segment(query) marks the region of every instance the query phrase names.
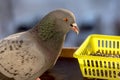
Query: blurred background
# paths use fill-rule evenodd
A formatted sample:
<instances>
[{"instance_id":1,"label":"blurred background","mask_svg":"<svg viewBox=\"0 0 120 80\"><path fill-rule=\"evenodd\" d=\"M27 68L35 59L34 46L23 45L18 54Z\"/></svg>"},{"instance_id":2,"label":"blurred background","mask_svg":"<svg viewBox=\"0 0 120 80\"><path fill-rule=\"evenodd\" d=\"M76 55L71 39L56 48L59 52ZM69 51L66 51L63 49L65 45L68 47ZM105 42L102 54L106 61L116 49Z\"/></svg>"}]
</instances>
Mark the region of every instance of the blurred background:
<instances>
[{"instance_id":1,"label":"blurred background","mask_svg":"<svg viewBox=\"0 0 120 80\"><path fill-rule=\"evenodd\" d=\"M14 33L23 31L27 30L31 28L44 16L50 11L59 8L63 8L71 10L75 15L76 17L76 21L80 29L80 33L81 34L77 35L71 31L67 34L67 37L65 42L64 47L76 47L80 45L85 40L88 35L93 34L97 34L116 35L120 35L120 0L0 0L0 38L3 38L9 35Z\"/></svg>"}]
</instances>

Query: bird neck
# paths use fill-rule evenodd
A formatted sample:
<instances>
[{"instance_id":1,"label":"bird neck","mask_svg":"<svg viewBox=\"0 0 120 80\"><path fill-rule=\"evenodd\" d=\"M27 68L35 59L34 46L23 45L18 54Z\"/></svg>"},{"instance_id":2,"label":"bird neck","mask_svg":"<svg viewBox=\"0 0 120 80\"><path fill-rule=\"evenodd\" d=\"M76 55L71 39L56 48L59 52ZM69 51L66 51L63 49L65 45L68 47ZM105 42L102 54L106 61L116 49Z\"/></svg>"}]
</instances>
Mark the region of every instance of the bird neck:
<instances>
[{"instance_id":1,"label":"bird neck","mask_svg":"<svg viewBox=\"0 0 120 80\"><path fill-rule=\"evenodd\" d=\"M52 38L56 33L54 26L53 28L52 25L49 24L49 26L43 26L42 24L40 28L39 26L38 33L38 34L40 38L41 39L45 41L46 41Z\"/></svg>"},{"instance_id":2,"label":"bird neck","mask_svg":"<svg viewBox=\"0 0 120 80\"><path fill-rule=\"evenodd\" d=\"M57 55L61 49L63 45L63 42L65 38L65 33L61 32L62 31L58 31L55 29L56 28L52 26L54 25L49 23L49 26L45 24L43 25L39 25L39 24L33 29L31 29L33 30L31 31L36 33L35 37L36 35L37 37L40 42L45 48L51 52L56 54Z\"/></svg>"},{"instance_id":3,"label":"bird neck","mask_svg":"<svg viewBox=\"0 0 120 80\"><path fill-rule=\"evenodd\" d=\"M47 47L51 47L51 51L52 49L58 51L62 48L62 47L65 37L66 36L60 33L56 33L52 38L47 40L48 41L44 41L48 44L45 44L49 46Z\"/></svg>"},{"instance_id":4,"label":"bird neck","mask_svg":"<svg viewBox=\"0 0 120 80\"><path fill-rule=\"evenodd\" d=\"M56 33L55 28L55 24L54 20L50 19L52 18L46 17L44 18L40 21L41 22L37 24L35 28L38 30L38 37L41 39L46 41L47 40L48 40L53 37L54 34Z\"/></svg>"}]
</instances>

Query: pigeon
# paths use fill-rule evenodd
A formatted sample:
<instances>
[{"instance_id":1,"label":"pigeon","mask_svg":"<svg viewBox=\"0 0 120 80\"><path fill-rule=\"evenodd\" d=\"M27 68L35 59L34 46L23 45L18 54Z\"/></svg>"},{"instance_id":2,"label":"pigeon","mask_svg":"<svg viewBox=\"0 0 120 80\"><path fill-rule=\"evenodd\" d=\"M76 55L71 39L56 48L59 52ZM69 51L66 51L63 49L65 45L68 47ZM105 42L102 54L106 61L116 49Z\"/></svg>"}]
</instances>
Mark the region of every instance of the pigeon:
<instances>
[{"instance_id":1,"label":"pigeon","mask_svg":"<svg viewBox=\"0 0 120 80\"><path fill-rule=\"evenodd\" d=\"M0 40L0 80L36 80L36 79L40 80L38 77L40 76L46 71L54 66L61 52L61 50L63 46L66 34L71 30L72 30L78 34L79 32L79 28L78 28L76 23L74 14L69 10L65 9L57 9L50 12L45 16L32 28L26 31L18 33L13 34Z\"/></svg>"}]
</instances>

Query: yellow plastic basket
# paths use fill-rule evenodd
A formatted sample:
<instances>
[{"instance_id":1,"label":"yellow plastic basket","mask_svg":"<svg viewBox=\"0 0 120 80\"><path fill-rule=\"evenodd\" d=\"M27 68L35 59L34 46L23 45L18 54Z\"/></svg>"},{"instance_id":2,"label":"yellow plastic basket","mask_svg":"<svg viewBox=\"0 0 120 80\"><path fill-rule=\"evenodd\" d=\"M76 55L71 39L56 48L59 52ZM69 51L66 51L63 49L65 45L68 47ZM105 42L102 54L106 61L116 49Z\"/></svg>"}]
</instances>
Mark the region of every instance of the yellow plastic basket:
<instances>
[{"instance_id":1,"label":"yellow plastic basket","mask_svg":"<svg viewBox=\"0 0 120 80\"><path fill-rule=\"evenodd\" d=\"M110 54L115 55L115 54L119 55L120 53L120 38L119 36L115 36L101 35L93 34L89 36L88 37L73 55L76 59L77 57L80 66L81 72L82 70L82 75L85 77L94 78L105 79L120 80L120 58L107 57L99 56L93 56L89 54L94 53L96 53L98 51L102 52L104 54Z\"/></svg>"}]
</instances>

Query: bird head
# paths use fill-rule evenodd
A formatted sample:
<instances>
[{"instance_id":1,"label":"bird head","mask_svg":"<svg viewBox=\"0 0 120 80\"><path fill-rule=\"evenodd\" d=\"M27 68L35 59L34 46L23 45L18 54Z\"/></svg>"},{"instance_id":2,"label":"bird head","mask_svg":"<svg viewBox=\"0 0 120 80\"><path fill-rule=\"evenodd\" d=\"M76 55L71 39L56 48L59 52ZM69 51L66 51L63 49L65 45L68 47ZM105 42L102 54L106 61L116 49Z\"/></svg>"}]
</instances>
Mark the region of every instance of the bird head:
<instances>
[{"instance_id":1,"label":"bird head","mask_svg":"<svg viewBox=\"0 0 120 80\"><path fill-rule=\"evenodd\" d=\"M38 28L35 28L39 31L38 33L41 39L44 40L48 40L52 38L52 37L56 35L57 36L62 36L66 35L67 32L71 30L72 30L78 34L79 32L79 30L75 21L75 17L73 13L71 11L64 9L59 9L55 10L49 13L44 17L43 18L37 25Z\"/></svg>"},{"instance_id":2,"label":"bird head","mask_svg":"<svg viewBox=\"0 0 120 80\"><path fill-rule=\"evenodd\" d=\"M57 10L56 10L52 12L51 11L51 16L53 14L55 18L56 26L60 26L57 28L61 28L59 30L63 29L62 30L62 31L67 32L70 30L72 30L78 34L79 34L79 29L76 23L74 14L70 11L65 9L59 9Z\"/></svg>"},{"instance_id":3,"label":"bird head","mask_svg":"<svg viewBox=\"0 0 120 80\"><path fill-rule=\"evenodd\" d=\"M66 33L71 30L72 30L78 34L79 34L79 29L76 23L74 14L70 11L65 9L57 9L59 10L55 10L49 13L49 14L45 16L43 20L45 20L43 21L49 23L49 26L50 24L52 28L52 24L56 29L55 30L59 32L59 31L65 33Z\"/></svg>"}]
</instances>

